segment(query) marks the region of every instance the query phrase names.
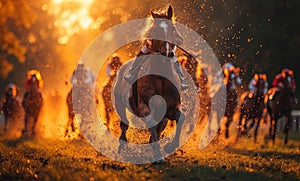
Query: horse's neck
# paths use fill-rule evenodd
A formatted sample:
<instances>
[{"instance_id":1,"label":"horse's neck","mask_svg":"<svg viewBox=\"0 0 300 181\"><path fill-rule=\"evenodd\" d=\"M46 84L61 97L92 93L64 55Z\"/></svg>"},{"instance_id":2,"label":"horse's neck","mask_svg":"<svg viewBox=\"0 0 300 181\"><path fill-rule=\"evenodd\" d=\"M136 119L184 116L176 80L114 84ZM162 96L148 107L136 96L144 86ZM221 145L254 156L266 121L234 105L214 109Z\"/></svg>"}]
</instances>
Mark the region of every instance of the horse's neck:
<instances>
[{"instance_id":1,"label":"horse's neck","mask_svg":"<svg viewBox=\"0 0 300 181\"><path fill-rule=\"evenodd\" d=\"M30 95L34 95L32 96L39 94L40 94L40 90L37 88L29 88L31 89L26 92Z\"/></svg>"},{"instance_id":2,"label":"horse's neck","mask_svg":"<svg viewBox=\"0 0 300 181\"><path fill-rule=\"evenodd\" d=\"M226 84L227 90L228 91L232 91L236 89L235 80L234 79L236 78L231 78L231 76L230 74L227 78L228 82L227 80L227 86Z\"/></svg>"},{"instance_id":3,"label":"horse's neck","mask_svg":"<svg viewBox=\"0 0 300 181\"><path fill-rule=\"evenodd\" d=\"M290 97L291 93L290 89L285 87L279 90L279 95L280 99L284 99L283 100L289 97Z\"/></svg>"}]
</instances>

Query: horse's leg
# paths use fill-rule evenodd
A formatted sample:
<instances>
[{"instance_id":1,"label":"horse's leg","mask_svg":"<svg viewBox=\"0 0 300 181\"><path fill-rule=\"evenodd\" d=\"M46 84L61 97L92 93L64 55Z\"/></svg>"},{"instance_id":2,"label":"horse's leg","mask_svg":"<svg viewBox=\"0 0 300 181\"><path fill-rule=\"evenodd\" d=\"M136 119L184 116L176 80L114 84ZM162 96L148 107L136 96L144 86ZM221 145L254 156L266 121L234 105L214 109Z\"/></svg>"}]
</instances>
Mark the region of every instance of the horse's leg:
<instances>
[{"instance_id":1,"label":"horse's leg","mask_svg":"<svg viewBox=\"0 0 300 181\"><path fill-rule=\"evenodd\" d=\"M261 117L256 118L257 120L257 124L254 131L254 142L257 143L258 127L259 128L261 120ZM255 120L255 119L254 118L254 120Z\"/></svg>"},{"instance_id":2,"label":"horse's leg","mask_svg":"<svg viewBox=\"0 0 300 181\"><path fill-rule=\"evenodd\" d=\"M182 128L184 120L185 120L185 116L184 113L182 113L179 109L176 113L175 117L176 123L176 133L171 143L168 143L164 148L165 152L170 153L171 153L176 149L177 149L179 145L179 141Z\"/></svg>"},{"instance_id":3,"label":"horse's leg","mask_svg":"<svg viewBox=\"0 0 300 181\"><path fill-rule=\"evenodd\" d=\"M160 137L158 130L159 130L159 126L157 125L151 128L150 129L151 136L150 137L150 142L152 146L153 152L153 161L155 161L155 163L160 163L164 161L164 159L160 149L160 146L158 142L159 140L159 135Z\"/></svg>"},{"instance_id":4,"label":"horse's leg","mask_svg":"<svg viewBox=\"0 0 300 181\"><path fill-rule=\"evenodd\" d=\"M229 128L231 123L233 119L233 115L229 115L231 116L228 116L227 121L225 125L225 138L229 138Z\"/></svg>"},{"instance_id":5,"label":"horse's leg","mask_svg":"<svg viewBox=\"0 0 300 181\"><path fill-rule=\"evenodd\" d=\"M28 114L25 114L25 119L24 120L25 124L24 122L23 136L28 136L28 128L29 124L28 126L29 121L28 118Z\"/></svg>"},{"instance_id":6,"label":"horse's leg","mask_svg":"<svg viewBox=\"0 0 300 181\"><path fill-rule=\"evenodd\" d=\"M36 123L37 125L38 116L34 116L33 119L33 123L31 133L32 131L32 136L35 136L36 134Z\"/></svg>"},{"instance_id":7,"label":"horse's leg","mask_svg":"<svg viewBox=\"0 0 300 181\"><path fill-rule=\"evenodd\" d=\"M273 126L271 127L273 127L272 134L272 139L274 145L275 143L275 139L277 132L277 127L278 117L276 116L274 120Z\"/></svg>"},{"instance_id":8,"label":"horse's leg","mask_svg":"<svg viewBox=\"0 0 300 181\"><path fill-rule=\"evenodd\" d=\"M75 132L76 130L74 122L75 120L75 113L73 112L70 118L70 120L72 132Z\"/></svg>"},{"instance_id":9,"label":"horse's leg","mask_svg":"<svg viewBox=\"0 0 300 181\"><path fill-rule=\"evenodd\" d=\"M288 142L288 137L289 129L291 122L291 113L289 113L291 112L287 113L287 120L285 125L284 134L285 132L285 137L284 144L287 144Z\"/></svg>"},{"instance_id":10,"label":"horse's leg","mask_svg":"<svg viewBox=\"0 0 300 181\"><path fill-rule=\"evenodd\" d=\"M5 117L4 122L4 132L7 132L8 130L8 117Z\"/></svg>"},{"instance_id":11,"label":"horse's leg","mask_svg":"<svg viewBox=\"0 0 300 181\"><path fill-rule=\"evenodd\" d=\"M105 113L106 121L106 125L109 131L110 121L110 116L109 115L110 109L107 108L107 105L105 105Z\"/></svg>"},{"instance_id":12,"label":"horse's leg","mask_svg":"<svg viewBox=\"0 0 300 181\"><path fill-rule=\"evenodd\" d=\"M250 123L249 127L246 128L245 133L245 134L249 134L247 133L254 127L256 120L256 118L251 118L251 125ZM248 118L248 120L249 120L249 119Z\"/></svg>"},{"instance_id":13,"label":"horse's leg","mask_svg":"<svg viewBox=\"0 0 300 181\"><path fill-rule=\"evenodd\" d=\"M74 118L75 116L71 114L69 114L69 118L65 129L65 135L63 136L67 137L69 132L70 127L73 133L74 132L75 132Z\"/></svg>"},{"instance_id":14,"label":"horse's leg","mask_svg":"<svg viewBox=\"0 0 300 181\"><path fill-rule=\"evenodd\" d=\"M121 120L120 121L120 126L122 131L120 136L119 139L120 144L118 150L118 152L119 154L124 147L126 142L127 142L126 133L128 129L128 126L129 122L126 116L126 108L125 104L121 101L123 99L119 98L116 98L115 101L115 105L116 111L118 114Z\"/></svg>"},{"instance_id":15,"label":"horse's leg","mask_svg":"<svg viewBox=\"0 0 300 181\"><path fill-rule=\"evenodd\" d=\"M165 128L166 127L168 122L168 118L164 118L161 122L158 123L157 127L156 131L157 129L158 138L160 138L162 132ZM151 140L153 139L151 134L149 141L151 144Z\"/></svg>"},{"instance_id":16,"label":"horse's leg","mask_svg":"<svg viewBox=\"0 0 300 181\"><path fill-rule=\"evenodd\" d=\"M237 142L240 137L242 132L242 126L243 128L242 123L242 122L244 118L244 115L242 110L239 118L238 129L238 131L236 139Z\"/></svg>"}]
</instances>

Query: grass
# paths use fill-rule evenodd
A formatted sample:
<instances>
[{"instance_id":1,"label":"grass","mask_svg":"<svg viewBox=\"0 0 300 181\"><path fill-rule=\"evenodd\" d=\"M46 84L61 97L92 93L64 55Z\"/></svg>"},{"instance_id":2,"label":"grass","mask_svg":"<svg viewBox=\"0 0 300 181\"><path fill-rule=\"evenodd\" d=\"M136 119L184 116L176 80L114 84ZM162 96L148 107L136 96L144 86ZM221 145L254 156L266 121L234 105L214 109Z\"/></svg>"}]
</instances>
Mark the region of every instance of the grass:
<instances>
[{"instance_id":1,"label":"grass","mask_svg":"<svg viewBox=\"0 0 300 181\"><path fill-rule=\"evenodd\" d=\"M195 142L191 141L186 144L179 150L167 158L165 163L161 164L152 164L134 165L127 163L121 163L111 160L95 151L87 142L83 140L62 141L46 139L36 140L25 139L9 140L2 138L0 141L0 180L241 180L245 181L250 180L300 180L300 148L299 133L293 133L290 138L292 139L287 146L283 145L282 135L280 135L275 145L270 144L253 144L252 139L242 138L239 143L233 144L223 144L222 138L219 143L210 144L207 148L200 150L195 146Z\"/></svg>"}]
</instances>

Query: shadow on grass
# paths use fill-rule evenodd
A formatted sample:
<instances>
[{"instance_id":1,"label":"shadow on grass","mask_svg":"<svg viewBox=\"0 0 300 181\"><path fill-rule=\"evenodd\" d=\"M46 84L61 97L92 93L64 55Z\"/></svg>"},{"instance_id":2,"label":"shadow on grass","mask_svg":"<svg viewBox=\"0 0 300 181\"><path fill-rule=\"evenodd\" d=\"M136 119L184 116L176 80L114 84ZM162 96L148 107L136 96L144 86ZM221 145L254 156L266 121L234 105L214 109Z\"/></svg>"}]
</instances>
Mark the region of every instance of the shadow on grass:
<instances>
[{"instance_id":1,"label":"shadow on grass","mask_svg":"<svg viewBox=\"0 0 300 181\"><path fill-rule=\"evenodd\" d=\"M25 142L23 141L31 140L31 139L24 137L19 137L21 138L11 139L5 139L7 138L1 139L1 142L5 144L7 146L15 148L16 147L20 144L22 144Z\"/></svg>"},{"instance_id":2,"label":"shadow on grass","mask_svg":"<svg viewBox=\"0 0 300 181\"><path fill-rule=\"evenodd\" d=\"M229 180L241 180L245 181L260 180L266 181L271 180L269 181L278 180L299 180L295 174L296 173L282 175L278 177L279 176L273 175L268 175L265 173L257 172L242 170L238 170L234 168L228 169L227 170L225 165L220 168L215 169L208 166L201 165L197 166L191 166L183 164L184 165L179 165L171 166L170 169L166 170L163 174L163 180L175 180L198 181L202 181L202 180L206 181Z\"/></svg>"},{"instance_id":3,"label":"shadow on grass","mask_svg":"<svg viewBox=\"0 0 300 181\"><path fill-rule=\"evenodd\" d=\"M264 158L274 158L278 159L293 160L299 163L300 163L300 155L296 153L284 153L276 151L267 151L249 150L243 150L232 148L228 149L226 149L227 152L237 154L243 155L251 157L259 157L257 156Z\"/></svg>"}]
</instances>

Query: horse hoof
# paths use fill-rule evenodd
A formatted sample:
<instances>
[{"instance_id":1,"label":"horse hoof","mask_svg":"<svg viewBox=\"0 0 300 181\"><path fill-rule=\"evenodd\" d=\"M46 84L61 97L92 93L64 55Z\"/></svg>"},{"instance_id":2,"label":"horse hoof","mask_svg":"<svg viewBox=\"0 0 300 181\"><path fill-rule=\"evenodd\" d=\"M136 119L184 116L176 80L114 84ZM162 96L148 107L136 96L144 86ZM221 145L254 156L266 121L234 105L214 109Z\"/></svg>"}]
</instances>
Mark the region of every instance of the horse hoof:
<instances>
[{"instance_id":1,"label":"horse hoof","mask_svg":"<svg viewBox=\"0 0 300 181\"><path fill-rule=\"evenodd\" d=\"M124 148L125 146L125 144L124 143L120 143L118 150L118 154L120 154Z\"/></svg>"},{"instance_id":2,"label":"horse hoof","mask_svg":"<svg viewBox=\"0 0 300 181\"><path fill-rule=\"evenodd\" d=\"M152 163L154 164L160 164L165 163L165 162L164 158L157 160Z\"/></svg>"},{"instance_id":3,"label":"horse hoof","mask_svg":"<svg viewBox=\"0 0 300 181\"><path fill-rule=\"evenodd\" d=\"M229 133L227 131L225 134L225 138L228 139L229 137Z\"/></svg>"}]
</instances>

